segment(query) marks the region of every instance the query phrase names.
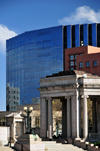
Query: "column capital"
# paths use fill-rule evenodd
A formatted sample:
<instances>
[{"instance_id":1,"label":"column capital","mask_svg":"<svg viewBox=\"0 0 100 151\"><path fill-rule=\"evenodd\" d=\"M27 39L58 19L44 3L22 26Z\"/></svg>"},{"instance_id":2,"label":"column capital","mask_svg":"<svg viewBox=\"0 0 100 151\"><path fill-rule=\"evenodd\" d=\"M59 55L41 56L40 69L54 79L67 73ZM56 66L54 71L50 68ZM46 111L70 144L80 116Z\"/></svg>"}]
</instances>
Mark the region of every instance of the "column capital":
<instances>
[{"instance_id":1,"label":"column capital","mask_svg":"<svg viewBox=\"0 0 100 151\"><path fill-rule=\"evenodd\" d=\"M71 98L76 98L78 96L76 95L72 95Z\"/></svg>"},{"instance_id":2,"label":"column capital","mask_svg":"<svg viewBox=\"0 0 100 151\"><path fill-rule=\"evenodd\" d=\"M64 97L66 98L64 99L70 99L72 97L68 95Z\"/></svg>"},{"instance_id":3,"label":"column capital","mask_svg":"<svg viewBox=\"0 0 100 151\"><path fill-rule=\"evenodd\" d=\"M44 99L49 100L53 101L52 100L52 98L51 97L47 97Z\"/></svg>"},{"instance_id":4,"label":"column capital","mask_svg":"<svg viewBox=\"0 0 100 151\"><path fill-rule=\"evenodd\" d=\"M46 100L46 98L44 97L40 97L40 100Z\"/></svg>"},{"instance_id":5,"label":"column capital","mask_svg":"<svg viewBox=\"0 0 100 151\"><path fill-rule=\"evenodd\" d=\"M89 98L89 96L87 95L82 95L81 98Z\"/></svg>"}]
</instances>

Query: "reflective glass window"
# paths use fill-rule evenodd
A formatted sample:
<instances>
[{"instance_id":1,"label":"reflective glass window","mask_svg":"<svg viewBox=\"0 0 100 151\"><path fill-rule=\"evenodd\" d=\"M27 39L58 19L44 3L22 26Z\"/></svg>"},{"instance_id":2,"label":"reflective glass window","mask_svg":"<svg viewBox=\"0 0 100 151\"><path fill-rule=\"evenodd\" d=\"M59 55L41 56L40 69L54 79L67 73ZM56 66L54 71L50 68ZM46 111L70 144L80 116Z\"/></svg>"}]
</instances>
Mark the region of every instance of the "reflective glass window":
<instances>
[{"instance_id":1,"label":"reflective glass window","mask_svg":"<svg viewBox=\"0 0 100 151\"><path fill-rule=\"evenodd\" d=\"M74 55L70 55L70 60L74 60Z\"/></svg>"},{"instance_id":2,"label":"reflective glass window","mask_svg":"<svg viewBox=\"0 0 100 151\"><path fill-rule=\"evenodd\" d=\"M75 60L78 55L77 53L75 56Z\"/></svg>"},{"instance_id":3,"label":"reflective glass window","mask_svg":"<svg viewBox=\"0 0 100 151\"><path fill-rule=\"evenodd\" d=\"M86 67L90 67L90 62L88 60L86 63Z\"/></svg>"},{"instance_id":4,"label":"reflective glass window","mask_svg":"<svg viewBox=\"0 0 100 151\"><path fill-rule=\"evenodd\" d=\"M71 25L68 25L67 28L67 48L71 48Z\"/></svg>"},{"instance_id":5,"label":"reflective glass window","mask_svg":"<svg viewBox=\"0 0 100 151\"><path fill-rule=\"evenodd\" d=\"M74 70L74 67L70 67L70 70Z\"/></svg>"},{"instance_id":6,"label":"reflective glass window","mask_svg":"<svg viewBox=\"0 0 100 151\"><path fill-rule=\"evenodd\" d=\"M83 24L83 42L84 46L87 46L88 44L88 24Z\"/></svg>"},{"instance_id":7,"label":"reflective glass window","mask_svg":"<svg viewBox=\"0 0 100 151\"><path fill-rule=\"evenodd\" d=\"M83 68L83 62L80 62L79 64L79 68Z\"/></svg>"},{"instance_id":8,"label":"reflective glass window","mask_svg":"<svg viewBox=\"0 0 100 151\"><path fill-rule=\"evenodd\" d=\"M93 24L92 25L92 46L97 46L97 24L95 23Z\"/></svg>"},{"instance_id":9,"label":"reflective glass window","mask_svg":"<svg viewBox=\"0 0 100 151\"><path fill-rule=\"evenodd\" d=\"M74 66L74 61L70 61L70 66Z\"/></svg>"},{"instance_id":10,"label":"reflective glass window","mask_svg":"<svg viewBox=\"0 0 100 151\"><path fill-rule=\"evenodd\" d=\"M97 61L95 61L97 60L93 61L93 66L97 66Z\"/></svg>"},{"instance_id":11,"label":"reflective glass window","mask_svg":"<svg viewBox=\"0 0 100 151\"><path fill-rule=\"evenodd\" d=\"M60 26L56 27L52 27L50 28L37 30L26 32L22 34L8 40L7 41L7 64L6 69L7 73L6 82L11 84L9 85L20 88L20 105L25 104L39 103L39 100L40 94L37 88L41 87L40 86L40 81L39 83L40 78L46 77L47 75L51 75L60 71L63 71L63 26Z\"/></svg>"},{"instance_id":12,"label":"reflective glass window","mask_svg":"<svg viewBox=\"0 0 100 151\"><path fill-rule=\"evenodd\" d=\"M79 47L80 45L80 25L78 24L79 25L75 25L75 47Z\"/></svg>"}]
</instances>

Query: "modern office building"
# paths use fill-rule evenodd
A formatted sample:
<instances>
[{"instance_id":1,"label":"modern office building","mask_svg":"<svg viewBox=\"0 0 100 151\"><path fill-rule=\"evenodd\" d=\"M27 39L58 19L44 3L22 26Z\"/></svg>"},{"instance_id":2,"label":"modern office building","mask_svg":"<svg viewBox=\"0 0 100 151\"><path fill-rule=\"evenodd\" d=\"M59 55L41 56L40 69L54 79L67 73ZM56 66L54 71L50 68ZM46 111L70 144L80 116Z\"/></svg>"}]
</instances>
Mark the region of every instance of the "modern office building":
<instances>
[{"instance_id":1,"label":"modern office building","mask_svg":"<svg viewBox=\"0 0 100 151\"><path fill-rule=\"evenodd\" d=\"M59 27L55 27L27 32L26 32L11 39L7 40L7 57L6 64L7 70L6 68L7 74L7 83L9 83L15 87L19 87L20 89L20 105L25 104L31 104L35 102L39 100L40 95L38 90L37 89L39 86L39 81L40 77L44 77L58 71L63 71L63 53L64 49L63 44L63 26L57 26Z\"/></svg>"},{"instance_id":2,"label":"modern office building","mask_svg":"<svg viewBox=\"0 0 100 151\"><path fill-rule=\"evenodd\" d=\"M7 73L6 78L6 82L9 83L15 87L19 87L20 89L20 105L27 104L31 104L35 102L39 103L39 99L40 95L38 90L37 89L39 86L39 79L46 76L46 75L50 75L57 72L66 70L65 69L65 49L68 49L73 47L77 47L91 45L91 46L100 47L100 24L99 24L93 23L95 24L72 25L64 26L60 26L43 29L26 32L8 40L7 41L7 45L6 49L7 55L6 64L6 69Z\"/></svg>"},{"instance_id":3,"label":"modern office building","mask_svg":"<svg viewBox=\"0 0 100 151\"><path fill-rule=\"evenodd\" d=\"M15 111L18 109L16 108L19 103L20 97L20 92L19 88L11 86L10 85L8 82L6 85L6 110L9 111Z\"/></svg>"}]
</instances>

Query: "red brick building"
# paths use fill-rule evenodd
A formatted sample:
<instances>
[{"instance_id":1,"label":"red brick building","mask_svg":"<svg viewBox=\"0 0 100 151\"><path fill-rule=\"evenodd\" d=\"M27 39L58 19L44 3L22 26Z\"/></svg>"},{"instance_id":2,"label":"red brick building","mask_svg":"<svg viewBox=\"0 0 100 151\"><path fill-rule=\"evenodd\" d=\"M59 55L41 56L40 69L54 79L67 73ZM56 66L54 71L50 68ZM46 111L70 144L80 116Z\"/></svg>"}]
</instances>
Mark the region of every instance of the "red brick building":
<instances>
[{"instance_id":1,"label":"red brick building","mask_svg":"<svg viewBox=\"0 0 100 151\"><path fill-rule=\"evenodd\" d=\"M77 47L66 49L65 50L65 71L72 70L79 70L94 74L95 75L96 75L100 76L100 48L91 46L80 46L82 47Z\"/></svg>"}]
</instances>

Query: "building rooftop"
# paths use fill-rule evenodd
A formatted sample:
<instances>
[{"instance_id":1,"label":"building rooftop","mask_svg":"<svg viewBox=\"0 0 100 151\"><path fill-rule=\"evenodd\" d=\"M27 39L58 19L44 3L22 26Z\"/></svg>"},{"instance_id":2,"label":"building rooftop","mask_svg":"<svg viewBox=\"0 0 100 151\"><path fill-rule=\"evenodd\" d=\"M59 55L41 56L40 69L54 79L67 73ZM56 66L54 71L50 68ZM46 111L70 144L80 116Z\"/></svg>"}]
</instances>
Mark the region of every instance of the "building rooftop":
<instances>
[{"instance_id":1,"label":"building rooftop","mask_svg":"<svg viewBox=\"0 0 100 151\"><path fill-rule=\"evenodd\" d=\"M88 76L95 77L97 76L90 74L92 73L86 73L85 71L73 70L71 71L61 71L57 73L55 73L51 75L46 76L46 78L53 77L61 76L72 75L82 75L86 74Z\"/></svg>"}]
</instances>

